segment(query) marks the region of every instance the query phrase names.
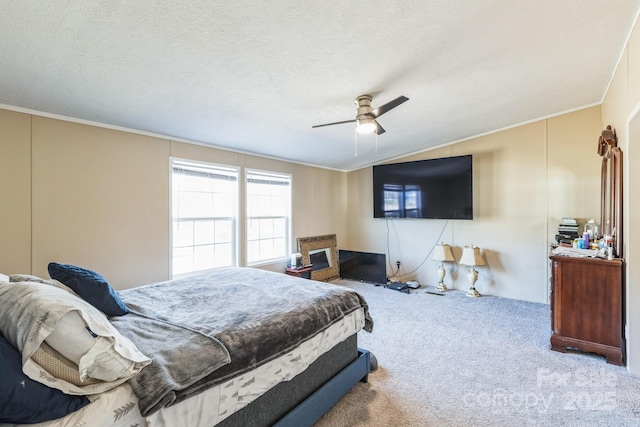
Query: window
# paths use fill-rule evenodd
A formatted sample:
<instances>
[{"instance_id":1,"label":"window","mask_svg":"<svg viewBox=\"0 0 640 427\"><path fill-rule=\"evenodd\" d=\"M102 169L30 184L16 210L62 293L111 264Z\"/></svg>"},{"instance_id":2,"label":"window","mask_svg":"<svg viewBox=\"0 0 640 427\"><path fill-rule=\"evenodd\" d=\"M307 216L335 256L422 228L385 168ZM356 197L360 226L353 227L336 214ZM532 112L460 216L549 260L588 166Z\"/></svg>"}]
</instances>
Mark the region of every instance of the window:
<instances>
[{"instance_id":1,"label":"window","mask_svg":"<svg viewBox=\"0 0 640 427\"><path fill-rule=\"evenodd\" d=\"M172 159L172 272L173 276L219 267L236 265L237 243L238 168L234 168L190 161Z\"/></svg>"},{"instance_id":2,"label":"window","mask_svg":"<svg viewBox=\"0 0 640 427\"><path fill-rule=\"evenodd\" d=\"M384 184L384 207L385 217L390 217L395 218L400 216L400 212L401 208L404 204L402 186L400 185L388 184Z\"/></svg>"},{"instance_id":3,"label":"window","mask_svg":"<svg viewBox=\"0 0 640 427\"><path fill-rule=\"evenodd\" d=\"M420 187L415 185L406 185L384 184L384 207L385 217L394 218L419 218L421 214L422 199L421 194Z\"/></svg>"},{"instance_id":4,"label":"window","mask_svg":"<svg viewBox=\"0 0 640 427\"><path fill-rule=\"evenodd\" d=\"M284 258L287 258L290 252L291 184L291 175L281 174L251 170L246 170L246 189L247 245L246 252L248 265Z\"/></svg>"}]
</instances>

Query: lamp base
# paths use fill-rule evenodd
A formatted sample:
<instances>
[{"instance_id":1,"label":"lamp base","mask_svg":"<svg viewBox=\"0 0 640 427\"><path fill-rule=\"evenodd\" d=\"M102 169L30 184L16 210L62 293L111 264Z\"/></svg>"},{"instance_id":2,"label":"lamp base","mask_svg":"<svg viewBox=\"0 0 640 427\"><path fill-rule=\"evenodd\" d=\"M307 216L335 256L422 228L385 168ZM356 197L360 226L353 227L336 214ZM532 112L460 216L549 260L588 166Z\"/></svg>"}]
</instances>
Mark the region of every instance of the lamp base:
<instances>
[{"instance_id":1,"label":"lamp base","mask_svg":"<svg viewBox=\"0 0 640 427\"><path fill-rule=\"evenodd\" d=\"M440 292L444 292L448 291L448 289L444 282L444 279L446 275L446 271L443 263L442 261L438 269L439 282L437 286L436 285L436 290Z\"/></svg>"},{"instance_id":2,"label":"lamp base","mask_svg":"<svg viewBox=\"0 0 640 427\"><path fill-rule=\"evenodd\" d=\"M473 297L479 297L482 295L474 288L476 287L472 287L466 292L466 296Z\"/></svg>"},{"instance_id":3,"label":"lamp base","mask_svg":"<svg viewBox=\"0 0 640 427\"><path fill-rule=\"evenodd\" d=\"M475 283L477 280L478 276L478 272L472 267L467 273L467 277L469 281L470 287L469 291L467 291L466 295L470 297L480 297L481 295L475 288Z\"/></svg>"}]
</instances>

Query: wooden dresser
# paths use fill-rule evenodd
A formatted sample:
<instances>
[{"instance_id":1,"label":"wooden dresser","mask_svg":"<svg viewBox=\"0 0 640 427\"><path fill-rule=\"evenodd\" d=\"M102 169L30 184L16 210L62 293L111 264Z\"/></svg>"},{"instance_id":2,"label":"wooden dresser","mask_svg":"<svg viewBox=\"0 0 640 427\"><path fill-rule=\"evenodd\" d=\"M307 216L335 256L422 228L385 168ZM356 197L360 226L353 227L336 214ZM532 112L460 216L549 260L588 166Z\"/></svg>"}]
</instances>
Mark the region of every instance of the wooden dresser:
<instances>
[{"instance_id":1,"label":"wooden dresser","mask_svg":"<svg viewBox=\"0 0 640 427\"><path fill-rule=\"evenodd\" d=\"M625 350L624 327L624 302L623 261L619 259L610 260L561 256L551 256L551 319L552 335L550 340L551 350L565 352L567 348L571 348L604 355L609 364L623 365Z\"/></svg>"}]
</instances>

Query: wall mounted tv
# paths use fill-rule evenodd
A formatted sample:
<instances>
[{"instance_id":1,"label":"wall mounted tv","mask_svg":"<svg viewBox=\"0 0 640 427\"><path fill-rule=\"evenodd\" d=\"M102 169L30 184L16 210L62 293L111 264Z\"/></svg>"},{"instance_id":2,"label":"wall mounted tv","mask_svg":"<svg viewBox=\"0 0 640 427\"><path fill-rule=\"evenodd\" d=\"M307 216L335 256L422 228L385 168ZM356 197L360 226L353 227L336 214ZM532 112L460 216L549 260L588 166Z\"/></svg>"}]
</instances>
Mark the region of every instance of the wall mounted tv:
<instances>
[{"instance_id":1,"label":"wall mounted tv","mask_svg":"<svg viewBox=\"0 0 640 427\"><path fill-rule=\"evenodd\" d=\"M408 218L473 220L472 155L451 157L373 166L373 186L374 218Z\"/></svg>"}]
</instances>

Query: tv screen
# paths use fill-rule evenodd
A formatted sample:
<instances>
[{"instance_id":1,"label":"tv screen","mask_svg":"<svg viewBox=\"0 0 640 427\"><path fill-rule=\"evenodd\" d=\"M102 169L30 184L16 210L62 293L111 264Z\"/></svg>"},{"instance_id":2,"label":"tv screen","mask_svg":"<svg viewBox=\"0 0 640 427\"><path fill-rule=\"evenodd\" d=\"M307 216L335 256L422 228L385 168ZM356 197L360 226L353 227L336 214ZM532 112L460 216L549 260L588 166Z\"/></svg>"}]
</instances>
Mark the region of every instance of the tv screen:
<instances>
[{"instance_id":1,"label":"tv screen","mask_svg":"<svg viewBox=\"0 0 640 427\"><path fill-rule=\"evenodd\" d=\"M312 265L312 271L317 270L325 269L330 267L330 263L327 254L328 249L317 250L309 251L310 262Z\"/></svg>"},{"instance_id":2,"label":"tv screen","mask_svg":"<svg viewBox=\"0 0 640 427\"><path fill-rule=\"evenodd\" d=\"M473 220L473 215L472 155L460 156L373 166L373 186L374 218L408 218Z\"/></svg>"},{"instance_id":3,"label":"tv screen","mask_svg":"<svg viewBox=\"0 0 640 427\"><path fill-rule=\"evenodd\" d=\"M385 254L363 252L339 249L339 263L340 277L346 279L356 280L378 284L387 284L386 267L386 258Z\"/></svg>"}]
</instances>

